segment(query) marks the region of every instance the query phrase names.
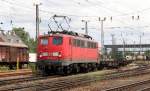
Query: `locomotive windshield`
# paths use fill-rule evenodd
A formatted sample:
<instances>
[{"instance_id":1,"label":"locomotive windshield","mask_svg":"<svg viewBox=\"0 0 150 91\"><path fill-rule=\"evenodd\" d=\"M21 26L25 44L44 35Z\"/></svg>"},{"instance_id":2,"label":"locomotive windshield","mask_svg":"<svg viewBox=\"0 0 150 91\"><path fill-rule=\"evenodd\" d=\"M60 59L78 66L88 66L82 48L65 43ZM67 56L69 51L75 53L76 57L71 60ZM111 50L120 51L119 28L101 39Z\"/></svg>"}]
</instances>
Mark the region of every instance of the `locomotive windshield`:
<instances>
[{"instance_id":1,"label":"locomotive windshield","mask_svg":"<svg viewBox=\"0 0 150 91\"><path fill-rule=\"evenodd\" d=\"M42 40L41 38L41 44L44 45L48 45L48 39L47 38L43 38Z\"/></svg>"},{"instance_id":2,"label":"locomotive windshield","mask_svg":"<svg viewBox=\"0 0 150 91\"><path fill-rule=\"evenodd\" d=\"M53 37L53 43L54 45L58 45L62 44L62 37Z\"/></svg>"}]
</instances>

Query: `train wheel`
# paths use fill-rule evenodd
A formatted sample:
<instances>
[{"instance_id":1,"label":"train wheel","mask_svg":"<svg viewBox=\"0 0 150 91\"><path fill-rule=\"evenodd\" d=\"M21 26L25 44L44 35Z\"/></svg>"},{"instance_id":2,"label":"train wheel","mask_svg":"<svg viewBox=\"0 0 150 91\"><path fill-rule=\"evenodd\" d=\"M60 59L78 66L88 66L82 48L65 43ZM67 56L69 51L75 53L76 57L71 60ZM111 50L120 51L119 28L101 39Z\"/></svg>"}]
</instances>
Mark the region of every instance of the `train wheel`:
<instances>
[{"instance_id":1,"label":"train wheel","mask_svg":"<svg viewBox=\"0 0 150 91\"><path fill-rule=\"evenodd\" d=\"M57 67L57 69L55 73L61 75L63 74L63 67Z\"/></svg>"},{"instance_id":2,"label":"train wheel","mask_svg":"<svg viewBox=\"0 0 150 91\"><path fill-rule=\"evenodd\" d=\"M80 71L80 67L76 64L74 64L73 67L72 71L73 69L73 73L79 73Z\"/></svg>"},{"instance_id":3,"label":"train wheel","mask_svg":"<svg viewBox=\"0 0 150 91\"><path fill-rule=\"evenodd\" d=\"M12 65L9 65L9 69L12 70L13 69Z\"/></svg>"},{"instance_id":4,"label":"train wheel","mask_svg":"<svg viewBox=\"0 0 150 91\"><path fill-rule=\"evenodd\" d=\"M88 64L85 64L85 68L84 69L86 73L90 72L90 69Z\"/></svg>"},{"instance_id":5,"label":"train wheel","mask_svg":"<svg viewBox=\"0 0 150 91\"><path fill-rule=\"evenodd\" d=\"M92 67L93 65L93 71L97 71L97 64L93 64Z\"/></svg>"},{"instance_id":6,"label":"train wheel","mask_svg":"<svg viewBox=\"0 0 150 91\"><path fill-rule=\"evenodd\" d=\"M88 64L88 72L92 71L92 65L90 64Z\"/></svg>"},{"instance_id":7,"label":"train wheel","mask_svg":"<svg viewBox=\"0 0 150 91\"><path fill-rule=\"evenodd\" d=\"M44 70L45 70L44 73L45 71L45 75L50 75L51 71L47 65Z\"/></svg>"},{"instance_id":8,"label":"train wheel","mask_svg":"<svg viewBox=\"0 0 150 91\"><path fill-rule=\"evenodd\" d=\"M48 72L49 74L47 67L43 66L39 67L37 69L37 74L40 75L44 76L48 76Z\"/></svg>"},{"instance_id":9,"label":"train wheel","mask_svg":"<svg viewBox=\"0 0 150 91\"><path fill-rule=\"evenodd\" d=\"M98 64L97 67L98 70L101 70L105 67L101 64Z\"/></svg>"},{"instance_id":10,"label":"train wheel","mask_svg":"<svg viewBox=\"0 0 150 91\"><path fill-rule=\"evenodd\" d=\"M64 75L68 75L71 74L72 71L70 66L65 66L64 68L63 66L63 71Z\"/></svg>"},{"instance_id":11,"label":"train wheel","mask_svg":"<svg viewBox=\"0 0 150 91\"><path fill-rule=\"evenodd\" d=\"M14 70L14 65L10 64L12 65L9 65L9 69L12 70Z\"/></svg>"},{"instance_id":12,"label":"train wheel","mask_svg":"<svg viewBox=\"0 0 150 91\"><path fill-rule=\"evenodd\" d=\"M80 72L82 73L86 73L90 71L88 65L89 64L81 64L80 67Z\"/></svg>"},{"instance_id":13,"label":"train wheel","mask_svg":"<svg viewBox=\"0 0 150 91\"><path fill-rule=\"evenodd\" d=\"M44 76L45 72L44 74L44 70L37 69L35 75L38 76Z\"/></svg>"}]
</instances>

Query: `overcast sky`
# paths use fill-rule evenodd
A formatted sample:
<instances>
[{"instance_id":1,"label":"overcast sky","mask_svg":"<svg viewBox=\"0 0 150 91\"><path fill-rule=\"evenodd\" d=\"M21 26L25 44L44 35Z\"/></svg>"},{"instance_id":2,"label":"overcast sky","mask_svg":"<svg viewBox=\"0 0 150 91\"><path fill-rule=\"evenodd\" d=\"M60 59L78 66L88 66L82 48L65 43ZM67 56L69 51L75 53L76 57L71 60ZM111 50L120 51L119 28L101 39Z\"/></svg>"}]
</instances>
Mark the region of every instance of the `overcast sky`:
<instances>
[{"instance_id":1,"label":"overcast sky","mask_svg":"<svg viewBox=\"0 0 150 91\"><path fill-rule=\"evenodd\" d=\"M39 6L40 10L40 16L41 20L40 27L40 34L43 34L43 32L47 32L49 30L48 25L50 17L51 17L55 14L60 15L64 15L69 17L72 19L70 23L71 27L71 29L70 30L82 33L84 33L84 30L80 29L84 27L84 23L80 21L83 19L90 21L88 23L89 36L90 35L96 40L100 42L100 22L98 21L98 17L102 18L106 17L106 21L104 22L105 40L105 44L111 44L111 34L115 34L116 43L121 45L122 41L122 38L124 38L128 44L131 43L136 42L134 43L139 43L139 37L141 34L142 38L142 43L150 43L150 36L149 38L150 32L150 0L40 0L41 5ZM11 30L13 26L14 27L25 27L25 30L30 33L31 37L35 37L35 8L34 4L35 0L0 0L0 21L4 23L3 25L0 25L1 28L7 30ZM132 19L132 16L134 16L134 19ZM121 37L121 32L122 34L123 37ZM12 24L9 22L12 21ZM110 19L112 16L112 20ZM138 18L139 15L139 20Z\"/></svg>"}]
</instances>

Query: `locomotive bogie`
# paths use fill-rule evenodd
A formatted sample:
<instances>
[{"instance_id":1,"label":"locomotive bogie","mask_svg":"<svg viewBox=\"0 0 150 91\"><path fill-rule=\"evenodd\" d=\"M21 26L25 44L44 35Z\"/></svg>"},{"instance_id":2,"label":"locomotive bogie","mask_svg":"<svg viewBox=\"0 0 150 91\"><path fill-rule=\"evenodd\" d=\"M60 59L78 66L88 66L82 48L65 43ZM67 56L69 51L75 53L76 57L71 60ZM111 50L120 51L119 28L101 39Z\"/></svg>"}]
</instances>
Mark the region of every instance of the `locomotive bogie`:
<instances>
[{"instance_id":1,"label":"locomotive bogie","mask_svg":"<svg viewBox=\"0 0 150 91\"><path fill-rule=\"evenodd\" d=\"M74 63L67 65L62 65L59 63L60 64L56 64L44 63L45 64L41 63L37 63L38 69L39 70L43 72L42 74L44 75L48 74L47 75L51 73L60 74L67 75L65 74L69 75L67 74L78 73L84 73L92 71L96 71L98 68L98 64L96 63Z\"/></svg>"}]
</instances>

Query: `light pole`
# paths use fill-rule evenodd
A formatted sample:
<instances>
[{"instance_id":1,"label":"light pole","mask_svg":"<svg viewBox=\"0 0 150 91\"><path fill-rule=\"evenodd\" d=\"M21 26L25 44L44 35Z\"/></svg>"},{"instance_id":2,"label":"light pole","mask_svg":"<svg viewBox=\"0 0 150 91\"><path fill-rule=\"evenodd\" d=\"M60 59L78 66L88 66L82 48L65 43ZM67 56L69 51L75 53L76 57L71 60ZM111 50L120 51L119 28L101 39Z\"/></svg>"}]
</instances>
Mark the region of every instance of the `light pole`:
<instances>
[{"instance_id":1,"label":"light pole","mask_svg":"<svg viewBox=\"0 0 150 91\"><path fill-rule=\"evenodd\" d=\"M39 34L39 4L36 4L36 40L38 38Z\"/></svg>"},{"instance_id":2,"label":"light pole","mask_svg":"<svg viewBox=\"0 0 150 91\"><path fill-rule=\"evenodd\" d=\"M90 21L84 20L81 21L85 23L85 34L88 35L88 22Z\"/></svg>"},{"instance_id":3,"label":"light pole","mask_svg":"<svg viewBox=\"0 0 150 91\"><path fill-rule=\"evenodd\" d=\"M105 16L102 20L99 16L99 21L101 24L101 53L104 57L105 52L104 45L104 34L103 27L103 23L106 19L106 18Z\"/></svg>"},{"instance_id":4,"label":"light pole","mask_svg":"<svg viewBox=\"0 0 150 91\"><path fill-rule=\"evenodd\" d=\"M34 4L36 7L36 36L35 41L36 39L36 45L39 45L38 44L38 39L37 41L39 34L39 21L40 23L39 18L39 5L42 4L38 1L40 0L34 0ZM36 62L35 69L37 71L38 71L37 64ZM36 47L36 53L37 51L37 46Z\"/></svg>"},{"instance_id":5,"label":"light pole","mask_svg":"<svg viewBox=\"0 0 150 91\"><path fill-rule=\"evenodd\" d=\"M114 36L115 36L115 34L111 34L112 40L112 45L115 45L116 44Z\"/></svg>"},{"instance_id":6,"label":"light pole","mask_svg":"<svg viewBox=\"0 0 150 91\"><path fill-rule=\"evenodd\" d=\"M123 56L125 59L125 40L122 35L122 31L121 34L123 45Z\"/></svg>"},{"instance_id":7,"label":"light pole","mask_svg":"<svg viewBox=\"0 0 150 91\"><path fill-rule=\"evenodd\" d=\"M143 35L144 37L144 33L141 33L143 34L139 36L140 40L139 42L140 46L140 50L139 54L141 55L142 48L141 44L142 38Z\"/></svg>"},{"instance_id":8,"label":"light pole","mask_svg":"<svg viewBox=\"0 0 150 91\"><path fill-rule=\"evenodd\" d=\"M39 5L40 5L42 4L38 1L40 0L34 0L34 4L36 8L36 39L38 39L39 33L39 22L40 24L39 15Z\"/></svg>"},{"instance_id":9,"label":"light pole","mask_svg":"<svg viewBox=\"0 0 150 91\"><path fill-rule=\"evenodd\" d=\"M138 25L137 30L139 30L139 24L140 16L138 15L136 16L132 16L132 20L134 21L138 21ZM140 37L139 43L140 47L139 54L141 54L141 38L142 36L140 34L139 39Z\"/></svg>"},{"instance_id":10,"label":"light pole","mask_svg":"<svg viewBox=\"0 0 150 91\"><path fill-rule=\"evenodd\" d=\"M134 40L133 42L133 46L134 44L133 49L134 53L133 51L134 55L135 60L136 58L136 52L134 51L136 51L135 47L136 49L135 42Z\"/></svg>"},{"instance_id":11,"label":"light pole","mask_svg":"<svg viewBox=\"0 0 150 91\"><path fill-rule=\"evenodd\" d=\"M117 49L114 47L112 47L112 55L113 53L112 57L115 61L116 59L116 55ZM111 34L112 40L112 44L113 46L117 43L115 43L115 37L114 39L115 34Z\"/></svg>"}]
</instances>

